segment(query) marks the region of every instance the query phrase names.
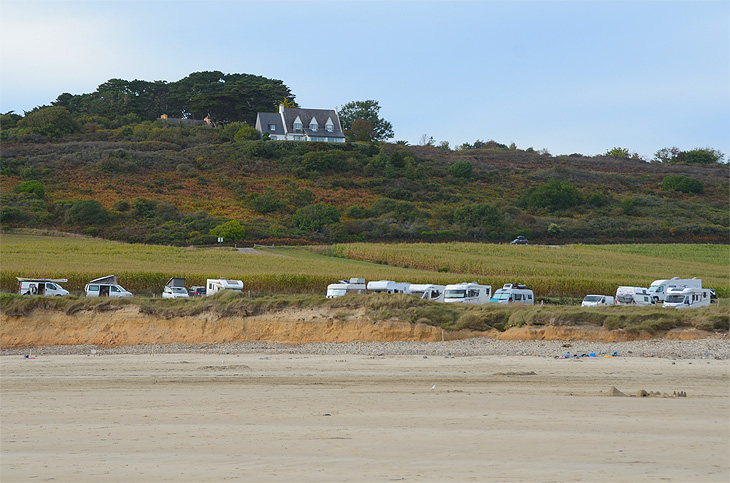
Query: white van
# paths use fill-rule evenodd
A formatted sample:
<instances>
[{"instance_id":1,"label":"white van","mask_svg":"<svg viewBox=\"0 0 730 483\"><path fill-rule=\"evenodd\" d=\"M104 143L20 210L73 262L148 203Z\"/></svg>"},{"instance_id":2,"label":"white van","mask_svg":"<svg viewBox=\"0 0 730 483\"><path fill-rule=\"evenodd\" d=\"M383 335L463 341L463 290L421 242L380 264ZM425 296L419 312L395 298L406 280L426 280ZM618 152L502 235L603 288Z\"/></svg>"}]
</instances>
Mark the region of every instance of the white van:
<instances>
[{"instance_id":1,"label":"white van","mask_svg":"<svg viewBox=\"0 0 730 483\"><path fill-rule=\"evenodd\" d=\"M444 303L484 304L489 303L492 289L490 285L481 285L474 282L469 283L460 283L446 285L444 291Z\"/></svg>"},{"instance_id":2,"label":"white van","mask_svg":"<svg viewBox=\"0 0 730 483\"><path fill-rule=\"evenodd\" d=\"M366 287L367 291L379 293L382 292L390 294L397 293L408 293L410 283L403 283L387 280L381 280L379 281L374 281L368 282Z\"/></svg>"},{"instance_id":3,"label":"white van","mask_svg":"<svg viewBox=\"0 0 730 483\"><path fill-rule=\"evenodd\" d=\"M534 295L533 291L522 284L512 283L504 284L502 288L497 290L491 299L491 302L504 304L517 303L528 305L534 305Z\"/></svg>"},{"instance_id":4,"label":"white van","mask_svg":"<svg viewBox=\"0 0 730 483\"><path fill-rule=\"evenodd\" d=\"M710 289L695 288L689 287L691 288L673 288L669 290L662 306L666 307L679 309L709 306L711 302L711 293Z\"/></svg>"},{"instance_id":5,"label":"white van","mask_svg":"<svg viewBox=\"0 0 730 483\"><path fill-rule=\"evenodd\" d=\"M614 296L598 295L586 295L581 304L581 306L585 307L600 306L604 306L615 305Z\"/></svg>"},{"instance_id":6,"label":"white van","mask_svg":"<svg viewBox=\"0 0 730 483\"><path fill-rule=\"evenodd\" d=\"M678 277L674 277L668 280L662 279L653 281L648 289L649 292L652 296L655 302L664 301L670 289L675 288L702 288L702 280L694 278L692 279L679 279Z\"/></svg>"},{"instance_id":7,"label":"white van","mask_svg":"<svg viewBox=\"0 0 730 483\"><path fill-rule=\"evenodd\" d=\"M444 296L445 286L432 284L411 284L409 288L409 293L422 299L440 302L444 302Z\"/></svg>"},{"instance_id":8,"label":"white van","mask_svg":"<svg viewBox=\"0 0 730 483\"><path fill-rule=\"evenodd\" d=\"M645 287L620 286L617 290L615 298L616 305L630 305L647 306L655 304L655 300Z\"/></svg>"},{"instance_id":9,"label":"white van","mask_svg":"<svg viewBox=\"0 0 730 483\"><path fill-rule=\"evenodd\" d=\"M131 297L134 295L117 283L117 279L115 275L111 275L106 277L102 277L91 281L85 286L85 292L87 297L99 297L122 298Z\"/></svg>"},{"instance_id":10,"label":"white van","mask_svg":"<svg viewBox=\"0 0 730 483\"><path fill-rule=\"evenodd\" d=\"M163 290L162 298L170 299L185 298L189 298L189 294L185 287L185 278L173 277L166 283L166 285Z\"/></svg>"},{"instance_id":11,"label":"white van","mask_svg":"<svg viewBox=\"0 0 730 483\"><path fill-rule=\"evenodd\" d=\"M352 278L349 280L340 280L339 283L329 284L327 287L326 298L334 298L350 294L361 294L366 293L367 287L364 278Z\"/></svg>"},{"instance_id":12,"label":"white van","mask_svg":"<svg viewBox=\"0 0 730 483\"><path fill-rule=\"evenodd\" d=\"M68 282L68 279L27 278L21 277L15 277L18 281L18 293L22 295L33 295L56 296L66 296L70 293L58 284Z\"/></svg>"},{"instance_id":13,"label":"white van","mask_svg":"<svg viewBox=\"0 0 730 483\"><path fill-rule=\"evenodd\" d=\"M235 291L242 292L244 284L241 280L237 280L224 278L220 278L218 279L207 279L206 286L206 296L209 296L224 290L230 290Z\"/></svg>"}]
</instances>

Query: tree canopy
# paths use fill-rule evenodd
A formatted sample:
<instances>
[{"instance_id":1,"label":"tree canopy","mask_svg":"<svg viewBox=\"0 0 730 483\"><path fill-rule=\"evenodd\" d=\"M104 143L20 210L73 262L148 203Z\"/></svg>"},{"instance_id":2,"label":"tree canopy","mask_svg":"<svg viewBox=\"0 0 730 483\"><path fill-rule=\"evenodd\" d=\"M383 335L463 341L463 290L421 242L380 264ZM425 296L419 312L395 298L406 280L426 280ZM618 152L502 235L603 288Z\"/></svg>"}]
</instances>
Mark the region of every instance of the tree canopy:
<instances>
[{"instance_id":1,"label":"tree canopy","mask_svg":"<svg viewBox=\"0 0 730 483\"><path fill-rule=\"evenodd\" d=\"M341 123L346 136L352 140L367 141L380 141L393 138L394 134L392 124L379 116L380 107L378 101L372 100L367 100L363 101L352 101L342 106L338 112Z\"/></svg>"}]
</instances>

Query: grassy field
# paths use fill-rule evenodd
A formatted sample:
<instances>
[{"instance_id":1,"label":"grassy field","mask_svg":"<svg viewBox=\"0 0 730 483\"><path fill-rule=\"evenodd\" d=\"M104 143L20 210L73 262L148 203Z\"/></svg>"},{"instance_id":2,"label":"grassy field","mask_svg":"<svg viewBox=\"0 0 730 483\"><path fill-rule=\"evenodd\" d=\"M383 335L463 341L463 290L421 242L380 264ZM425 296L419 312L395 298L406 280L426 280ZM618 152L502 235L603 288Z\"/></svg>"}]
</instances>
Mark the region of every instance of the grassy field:
<instances>
[{"instance_id":1,"label":"grassy field","mask_svg":"<svg viewBox=\"0 0 730 483\"><path fill-rule=\"evenodd\" d=\"M246 288L255 292L280 293L324 293L327 284L343 278L363 277L369 280L387 279L417 283L431 282L444 284L460 281L476 281L497 287L508 282L524 282L535 291L536 297L581 297L588 293L614 294L618 285L648 286L653 279L677 277L702 277L704 286L715 288L721 297L730 296L730 247L723 245L629 245L520 246L462 243L432 244L348 244L329 247L264 249L265 255L245 254L226 248L188 248L127 244L91 238L10 234L3 234L0 240L0 289L6 292L16 291L16 276L31 276L68 278L67 289L79 292L90 279L116 273L121 285L139 295L159 294L170 276L185 276L187 285L203 285L206 278L228 277L243 280Z\"/></svg>"}]
</instances>

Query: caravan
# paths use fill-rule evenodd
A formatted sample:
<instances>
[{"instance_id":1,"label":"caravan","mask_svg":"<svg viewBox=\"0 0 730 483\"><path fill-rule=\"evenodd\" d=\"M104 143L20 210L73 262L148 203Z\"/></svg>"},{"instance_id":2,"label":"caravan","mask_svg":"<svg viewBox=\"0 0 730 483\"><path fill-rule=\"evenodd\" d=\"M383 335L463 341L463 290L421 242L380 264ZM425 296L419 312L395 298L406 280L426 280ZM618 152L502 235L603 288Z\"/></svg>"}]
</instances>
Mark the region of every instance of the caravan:
<instances>
[{"instance_id":1,"label":"caravan","mask_svg":"<svg viewBox=\"0 0 730 483\"><path fill-rule=\"evenodd\" d=\"M329 284L327 287L326 298L334 298L350 294L361 294L366 293L367 289L364 278L352 278L349 280L340 280L339 283Z\"/></svg>"},{"instance_id":2,"label":"caravan","mask_svg":"<svg viewBox=\"0 0 730 483\"><path fill-rule=\"evenodd\" d=\"M22 295L33 295L56 296L66 296L70 293L58 284L68 282L68 279L27 278L21 277L16 277L18 281L18 293Z\"/></svg>"},{"instance_id":3,"label":"caravan","mask_svg":"<svg viewBox=\"0 0 730 483\"><path fill-rule=\"evenodd\" d=\"M695 288L702 289L702 280L694 278L692 279L680 279L676 276L671 279L666 280L662 279L653 281L648 289L655 302L664 301L667 296L669 291L674 288Z\"/></svg>"},{"instance_id":4,"label":"caravan","mask_svg":"<svg viewBox=\"0 0 730 483\"><path fill-rule=\"evenodd\" d=\"M217 279L207 279L206 286L206 290L205 295L209 296L224 290L230 290L235 291L242 292L244 284L241 280L236 280L224 278Z\"/></svg>"},{"instance_id":5,"label":"caravan","mask_svg":"<svg viewBox=\"0 0 730 483\"><path fill-rule=\"evenodd\" d=\"M648 306L656 303L651 295L646 288L626 286L619 286L616 292L615 300L617 305L629 305Z\"/></svg>"},{"instance_id":6,"label":"caravan","mask_svg":"<svg viewBox=\"0 0 730 483\"><path fill-rule=\"evenodd\" d=\"M409 293L422 299L440 302L444 302L444 296L445 286L441 285L427 284L411 284L409 288Z\"/></svg>"},{"instance_id":7,"label":"caravan","mask_svg":"<svg viewBox=\"0 0 730 483\"><path fill-rule=\"evenodd\" d=\"M397 293L409 293L410 283L403 283L386 280L382 280L380 281L374 281L368 282L366 287L367 291L374 292L382 292L390 294Z\"/></svg>"},{"instance_id":8,"label":"caravan","mask_svg":"<svg viewBox=\"0 0 730 483\"><path fill-rule=\"evenodd\" d=\"M87 297L99 297L122 298L132 297L134 295L117 283L116 275L111 275L109 276L103 277L90 281L85 287L85 292Z\"/></svg>"},{"instance_id":9,"label":"caravan","mask_svg":"<svg viewBox=\"0 0 730 483\"><path fill-rule=\"evenodd\" d=\"M189 298L188 292L185 288L185 278L173 277L166 283L166 285L163 290L162 298L170 299L185 298Z\"/></svg>"},{"instance_id":10,"label":"caravan","mask_svg":"<svg viewBox=\"0 0 730 483\"><path fill-rule=\"evenodd\" d=\"M527 286L523 284L513 283L507 283L509 284L504 284L502 288L497 290L491 300L493 302L502 304L517 303L528 305L534 305L534 294L532 290L527 288Z\"/></svg>"},{"instance_id":11,"label":"caravan","mask_svg":"<svg viewBox=\"0 0 730 483\"><path fill-rule=\"evenodd\" d=\"M668 292L663 304L663 307L674 308L679 309L709 306L711 302L711 293L710 289L688 287L686 288L671 288Z\"/></svg>"},{"instance_id":12,"label":"caravan","mask_svg":"<svg viewBox=\"0 0 730 483\"><path fill-rule=\"evenodd\" d=\"M444 302L447 303L484 304L489 303L492 289L490 285L481 285L474 282L466 283L450 284L445 287L444 292Z\"/></svg>"}]
</instances>

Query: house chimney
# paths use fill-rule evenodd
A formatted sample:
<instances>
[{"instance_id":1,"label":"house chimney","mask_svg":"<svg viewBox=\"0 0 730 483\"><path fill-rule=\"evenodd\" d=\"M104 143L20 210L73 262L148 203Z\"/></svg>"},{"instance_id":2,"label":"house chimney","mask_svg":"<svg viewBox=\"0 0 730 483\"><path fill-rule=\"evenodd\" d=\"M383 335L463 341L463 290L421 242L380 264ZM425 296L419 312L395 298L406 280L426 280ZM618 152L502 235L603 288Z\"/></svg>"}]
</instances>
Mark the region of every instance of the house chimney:
<instances>
[{"instance_id":1,"label":"house chimney","mask_svg":"<svg viewBox=\"0 0 730 483\"><path fill-rule=\"evenodd\" d=\"M285 107L283 103L280 103L279 106L279 113L281 114L285 113L284 112Z\"/></svg>"}]
</instances>

